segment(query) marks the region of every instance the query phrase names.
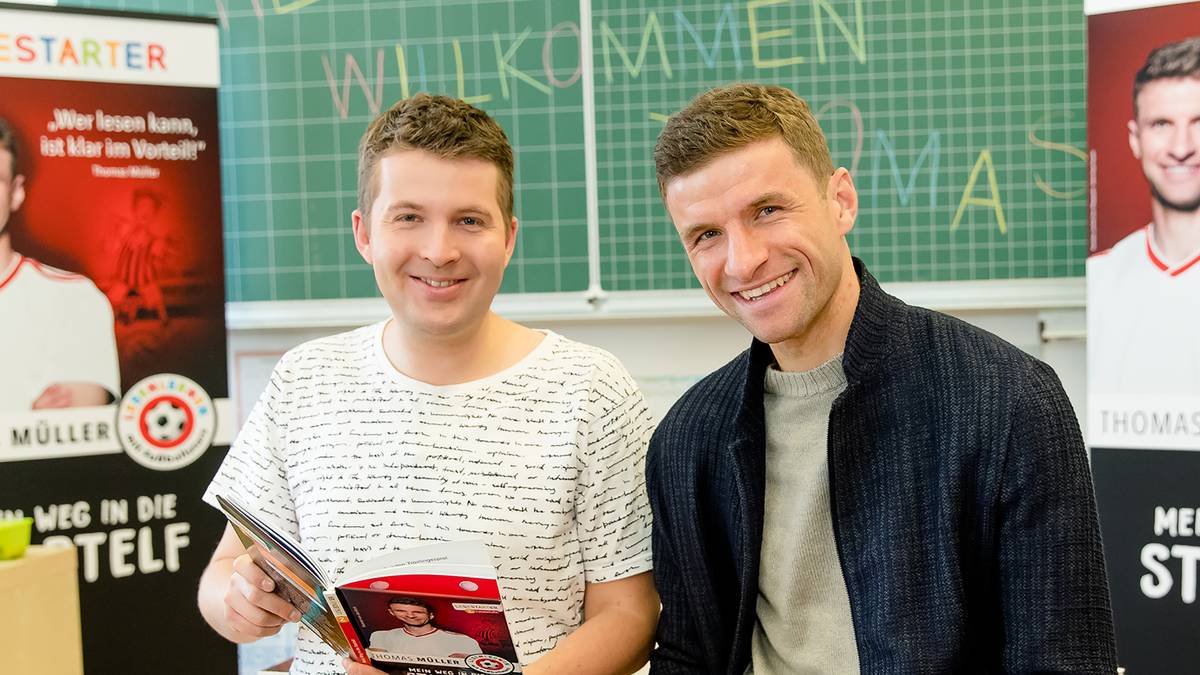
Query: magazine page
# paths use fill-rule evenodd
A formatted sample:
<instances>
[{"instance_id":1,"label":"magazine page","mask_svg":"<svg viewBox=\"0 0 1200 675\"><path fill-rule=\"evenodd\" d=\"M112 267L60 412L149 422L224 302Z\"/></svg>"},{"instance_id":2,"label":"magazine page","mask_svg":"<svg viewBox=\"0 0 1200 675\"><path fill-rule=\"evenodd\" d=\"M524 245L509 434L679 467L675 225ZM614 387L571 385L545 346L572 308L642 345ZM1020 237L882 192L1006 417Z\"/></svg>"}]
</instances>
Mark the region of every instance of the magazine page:
<instances>
[{"instance_id":1,"label":"magazine page","mask_svg":"<svg viewBox=\"0 0 1200 675\"><path fill-rule=\"evenodd\" d=\"M340 656L354 658L353 651L334 614L325 599L324 591L329 585L318 569L314 572L315 564L302 551L297 555L298 545L285 539L281 533L263 523L235 502L218 495L217 500L253 561L275 582L277 594L298 610L302 615L300 621L331 647Z\"/></svg>"},{"instance_id":2,"label":"magazine page","mask_svg":"<svg viewBox=\"0 0 1200 675\"><path fill-rule=\"evenodd\" d=\"M395 551L371 559L365 562L346 568L334 583L339 587L358 581L387 575L391 573L416 574L425 572L446 573L451 570L461 569L465 571L480 569L490 570L489 574L494 580L494 567L486 545L480 539L438 543Z\"/></svg>"},{"instance_id":3,"label":"magazine page","mask_svg":"<svg viewBox=\"0 0 1200 675\"><path fill-rule=\"evenodd\" d=\"M337 593L363 639L373 666L389 673L405 675L464 675L478 673L513 673L522 671L505 617L493 565L482 542L459 542L418 548L392 554L366 564L382 563L375 574L365 573L362 567L355 570L354 579L338 585Z\"/></svg>"}]
</instances>

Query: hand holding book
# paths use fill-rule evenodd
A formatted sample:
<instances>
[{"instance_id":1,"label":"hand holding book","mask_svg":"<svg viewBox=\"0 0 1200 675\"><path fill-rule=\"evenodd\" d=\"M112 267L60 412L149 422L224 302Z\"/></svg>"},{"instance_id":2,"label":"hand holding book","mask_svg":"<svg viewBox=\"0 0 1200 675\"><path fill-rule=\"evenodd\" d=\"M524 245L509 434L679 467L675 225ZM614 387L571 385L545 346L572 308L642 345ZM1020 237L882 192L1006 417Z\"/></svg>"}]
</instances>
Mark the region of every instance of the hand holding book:
<instances>
[{"instance_id":1,"label":"hand holding book","mask_svg":"<svg viewBox=\"0 0 1200 675\"><path fill-rule=\"evenodd\" d=\"M225 611L238 613L248 635L268 635L278 631L283 622L298 619L343 658L378 667L358 672L417 673L424 675L466 675L474 673L522 673L504 613L497 578L486 545L479 541L446 542L392 552L345 571L336 584L297 542L230 499L217 495L218 502L247 551L235 560Z\"/></svg>"},{"instance_id":2,"label":"hand holding book","mask_svg":"<svg viewBox=\"0 0 1200 675\"><path fill-rule=\"evenodd\" d=\"M301 613L280 596L275 594L276 584L267 574L254 563L248 552L235 559L228 589L225 596L226 618L239 632L260 637L264 637L276 634L284 623L299 621Z\"/></svg>"}]
</instances>

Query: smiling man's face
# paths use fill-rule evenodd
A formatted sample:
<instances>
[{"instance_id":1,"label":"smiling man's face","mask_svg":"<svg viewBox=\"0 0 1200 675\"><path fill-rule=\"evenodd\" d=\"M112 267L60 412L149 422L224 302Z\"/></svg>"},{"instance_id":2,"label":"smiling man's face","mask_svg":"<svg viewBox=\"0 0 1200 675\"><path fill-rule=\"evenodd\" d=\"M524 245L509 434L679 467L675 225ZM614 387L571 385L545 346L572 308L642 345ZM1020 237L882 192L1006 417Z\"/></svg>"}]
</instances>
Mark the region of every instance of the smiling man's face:
<instances>
[{"instance_id":1,"label":"smiling man's face","mask_svg":"<svg viewBox=\"0 0 1200 675\"><path fill-rule=\"evenodd\" d=\"M481 325L502 282L504 270L513 253L517 224L515 218L506 218L498 199L498 171L495 165L479 159L444 159L424 150L391 151L378 162L378 193L368 217L355 211L354 230L358 251L373 268L378 286L404 331L442 338L471 334Z\"/></svg>"},{"instance_id":2,"label":"smiling man's face","mask_svg":"<svg viewBox=\"0 0 1200 675\"><path fill-rule=\"evenodd\" d=\"M790 147L780 138L768 138L720 156L695 171L671 179L665 186L665 201L698 280L715 303L759 339L770 344L806 341L808 336L821 332L831 313L827 311L850 262L845 236L853 225L854 210L847 208L846 195L854 192L846 170L840 169L831 177L816 177L797 161Z\"/></svg>"},{"instance_id":3,"label":"smiling man's face","mask_svg":"<svg viewBox=\"0 0 1200 675\"><path fill-rule=\"evenodd\" d=\"M1145 84L1138 93L1135 119L1128 123L1129 141L1132 152L1139 161L1156 200L1167 209L1184 212L1193 212L1200 208L1200 79L1188 77L1156 79Z\"/></svg>"},{"instance_id":4,"label":"smiling man's face","mask_svg":"<svg viewBox=\"0 0 1200 675\"><path fill-rule=\"evenodd\" d=\"M424 626L430 623L432 616L430 612L424 607L417 605L412 605L401 603L396 603L389 605L388 610L393 616L402 622L406 626L415 628Z\"/></svg>"}]
</instances>

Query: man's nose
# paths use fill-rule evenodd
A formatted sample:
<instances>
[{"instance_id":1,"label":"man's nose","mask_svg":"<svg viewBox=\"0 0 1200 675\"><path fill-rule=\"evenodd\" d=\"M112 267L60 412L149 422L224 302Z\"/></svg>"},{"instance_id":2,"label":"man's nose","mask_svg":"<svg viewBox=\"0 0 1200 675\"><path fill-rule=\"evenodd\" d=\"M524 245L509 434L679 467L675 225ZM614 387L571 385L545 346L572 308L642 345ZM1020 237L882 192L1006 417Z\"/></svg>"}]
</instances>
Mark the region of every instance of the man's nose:
<instances>
[{"instance_id":1,"label":"man's nose","mask_svg":"<svg viewBox=\"0 0 1200 675\"><path fill-rule=\"evenodd\" d=\"M1198 145L1200 141L1197 137L1200 133L1200 125L1194 124L1190 124L1176 129L1175 133L1172 136L1169 152L1172 158L1178 161L1182 161L1190 158L1196 153Z\"/></svg>"},{"instance_id":2,"label":"man's nose","mask_svg":"<svg viewBox=\"0 0 1200 675\"><path fill-rule=\"evenodd\" d=\"M732 279L739 280L752 280L758 270L765 262L768 256L768 248L762 240L761 236L748 227L735 226L728 229L726 233L726 244L727 248L725 270L726 275Z\"/></svg>"},{"instance_id":3,"label":"man's nose","mask_svg":"<svg viewBox=\"0 0 1200 675\"><path fill-rule=\"evenodd\" d=\"M428 230L422 243L421 256L437 267L443 267L452 263L459 259L460 253L453 228L447 224L438 224Z\"/></svg>"}]
</instances>

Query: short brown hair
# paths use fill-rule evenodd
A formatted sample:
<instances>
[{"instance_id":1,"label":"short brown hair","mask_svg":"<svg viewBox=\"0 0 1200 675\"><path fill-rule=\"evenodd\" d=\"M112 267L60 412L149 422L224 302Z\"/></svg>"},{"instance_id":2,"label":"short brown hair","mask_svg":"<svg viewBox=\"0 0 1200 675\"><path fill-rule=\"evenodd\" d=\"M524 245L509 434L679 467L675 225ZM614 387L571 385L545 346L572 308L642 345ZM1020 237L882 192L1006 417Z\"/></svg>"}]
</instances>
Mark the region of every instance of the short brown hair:
<instances>
[{"instance_id":1,"label":"short brown hair","mask_svg":"<svg viewBox=\"0 0 1200 675\"><path fill-rule=\"evenodd\" d=\"M831 176L834 169L824 134L807 104L793 92L783 87L753 84L736 84L713 89L698 96L682 110L672 115L658 139L654 153L659 189L665 194L666 184L673 178L690 173L728 152L740 149L757 141L780 137L790 146L798 163L810 170L816 178Z\"/></svg>"},{"instance_id":2,"label":"short brown hair","mask_svg":"<svg viewBox=\"0 0 1200 675\"><path fill-rule=\"evenodd\" d=\"M1138 111L1137 99L1142 88L1148 83L1159 79L1191 77L1200 79L1200 36L1163 45L1151 51L1142 67L1136 72L1133 88L1133 104L1135 117Z\"/></svg>"},{"instance_id":3,"label":"short brown hair","mask_svg":"<svg viewBox=\"0 0 1200 675\"><path fill-rule=\"evenodd\" d=\"M10 153L11 171L14 177L17 173L18 148L16 140L16 136L10 124L4 118L0 118L0 150L6 150Z\"/></svg>"},{"instance_id":4,"label":"short brown hair","mask_svg":"<svg viewBox=\"0 0 1200 675\"><path fill-rule=\"evenodd\" d=\"M426 601L422 599L410 596L394 596L389 599L387 604L390 610L390 606L399 604L403 605L418 606L423 608L430 614L434 613L433 607Z\"/></svg>"},{"instance_id":5,"label":"short brown hair","mask_svg":"<svg viewBox=\"0 0 1200 675\"><path fill-rule=\"evenodd\" d=\"M398 102L371 122L360 141L358 167L358 209L366 218L378 193L376 170L380 157L390 151L416 149L424 150L444 159L478 159L492 163L498 170L498 200L505 219L511 219L513 210L513 151L503 130L487 113L458 99L421 93Z\"/></svg>"}]
</instances>

